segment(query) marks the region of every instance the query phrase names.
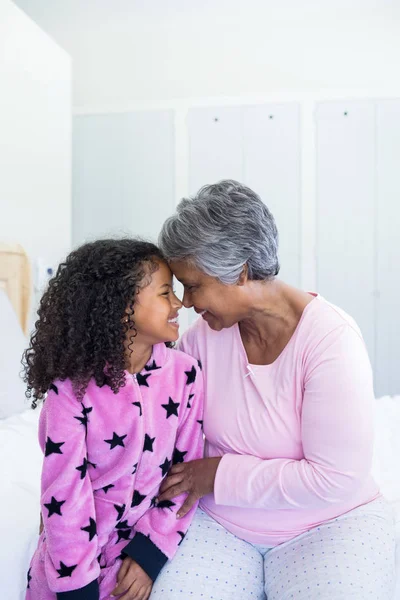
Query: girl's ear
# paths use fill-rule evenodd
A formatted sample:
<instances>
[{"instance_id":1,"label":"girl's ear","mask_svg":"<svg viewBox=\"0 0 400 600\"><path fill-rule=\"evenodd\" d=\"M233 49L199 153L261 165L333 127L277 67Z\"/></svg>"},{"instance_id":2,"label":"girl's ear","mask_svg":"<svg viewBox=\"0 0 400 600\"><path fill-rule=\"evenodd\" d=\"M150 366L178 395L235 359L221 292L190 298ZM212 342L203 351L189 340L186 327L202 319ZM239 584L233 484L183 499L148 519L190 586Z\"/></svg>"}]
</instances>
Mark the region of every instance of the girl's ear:
<instances>
[{"instance_id":1,"label":"girl's ear","mask_svg":"<svg viewBox=\"0 0 400 600\"><path fill-rule=\"evenodd\" d=\"M242 270L242 271L237 282L237 285L242 286L248 281L248 268L247 264L244 264Z\"/></svg>"}]
</instances>

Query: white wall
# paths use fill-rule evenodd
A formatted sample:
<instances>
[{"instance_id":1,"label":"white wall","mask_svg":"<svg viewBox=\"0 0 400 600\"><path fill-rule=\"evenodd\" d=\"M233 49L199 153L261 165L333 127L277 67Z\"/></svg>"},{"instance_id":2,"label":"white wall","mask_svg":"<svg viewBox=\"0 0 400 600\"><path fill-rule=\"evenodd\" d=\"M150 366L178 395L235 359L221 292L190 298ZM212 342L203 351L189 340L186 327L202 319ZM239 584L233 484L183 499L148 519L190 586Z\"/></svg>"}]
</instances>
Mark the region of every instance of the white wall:
<instances>
[{"instance_id":1,"label":"white wall","mask_svg":"<svg viewBox=\"0 0 400 600\"><path fill-rule=\"evenodd\" d=\"M47 0L15 0L70 53L74 61L74 106L87 109L131 107L136 104L187 98L234 96L261 96L289 90L354 89L390 87L397 77L400 39L399 31L400 5L396 0L204 0L154 0L147 2L140 0L71 0L65 2Z\"/></svg>"},{"instance_id":2,"label":"white wall","mask_svg":"<svg viewBox=\"0 0 400 600\"><path fill-rule=\"evenodd\" d=\"M15 0L71 53L75 63L73 102L76 115L114 114L144 110L173 110L175 115L175 187L177 200L191 191L188 119L193 108L256 105L286 102L298 104L300 113L300 285L309 290L318 289L317 264L317 159L315 111L319 102L336 100L400 98L400 80L397 75L400 61L400 3L396 0L260 0L168 0L153 0L150 4L137 0L71 0L67 3L58 3L47 0Z\"/></svg>"},{"instance_id":3,"label":"white wall","mask_svg":"<svg viewBox=\"0 0 400 600\"><path fill-rule=\"evenodd\" d=\"M4 242L19 242L28 253L34 267L38 258L42 259L44 267L56 265L69 249L71 237L71 68L70 59L64 50L60 48L23 12L8 0L0 0L0 240Z\"/></svg>"},{"instance_id":4,"label":"white wall","mask_svg":"<svg viewBox=\"0 0 400 600\"><path fill-rule=\"evenodd\" d=\"M148 3L137 0L70 0L64 3L45 0L15 0L25 10L69 52L74 62L73 106L76 114L104 114L153 109L175 110L175 187L177 200L189 192L189 149L186 123L189 111L196 106L248 105L281 102L299 102L301 115L301 285L308 289L316 289L316 234L315 106L318 101L346 98L400 97L400 80L397 75L400 61L400 3L395 0L249 0L154 0Z\"/></svg>"}]
</instances>

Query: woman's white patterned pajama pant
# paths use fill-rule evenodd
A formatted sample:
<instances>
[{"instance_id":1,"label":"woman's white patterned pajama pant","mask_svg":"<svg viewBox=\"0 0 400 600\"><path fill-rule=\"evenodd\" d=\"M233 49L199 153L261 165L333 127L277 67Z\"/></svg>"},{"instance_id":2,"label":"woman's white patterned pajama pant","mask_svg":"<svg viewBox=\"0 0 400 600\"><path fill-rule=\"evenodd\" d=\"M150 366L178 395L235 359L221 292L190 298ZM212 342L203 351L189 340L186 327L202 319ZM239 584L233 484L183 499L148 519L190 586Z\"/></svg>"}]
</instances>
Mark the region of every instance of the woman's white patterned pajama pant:
<instances>
[{"instance_id":1,"label":"woman's white patterned pajama pant","mask_svg":"<svg viewBox=\"0 0 400 600\"><path fill-rule=\"evenodd\" d=\"M150 600L267 600L329 600L362 600L369 598L376 600L392 600L395 581L395 547L393 518L391 508L383 499L379 499L324 524L274 548L267 548L248 543L236 537L199 509L187 534L173 560L165 566L154 585Z\"/></svg>"}]
</instances>

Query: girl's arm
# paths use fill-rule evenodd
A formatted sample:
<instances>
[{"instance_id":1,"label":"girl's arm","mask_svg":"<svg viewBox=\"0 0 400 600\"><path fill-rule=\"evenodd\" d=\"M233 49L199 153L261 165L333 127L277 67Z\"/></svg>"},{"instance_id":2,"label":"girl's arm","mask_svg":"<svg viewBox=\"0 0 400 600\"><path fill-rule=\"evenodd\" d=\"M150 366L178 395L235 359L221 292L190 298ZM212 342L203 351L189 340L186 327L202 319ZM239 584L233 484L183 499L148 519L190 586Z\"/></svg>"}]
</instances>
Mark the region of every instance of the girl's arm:
<instances>
[{"instance_id":1,"label":"girl's arm","mask_svg":"<svg viewBox=\"0 0 400 600\"><path fill-rule=\"evenodd\" d=\"M84 404L77 401L73 394L70 383L66 381L53 385L44 404L40 418L39 439L44 455L41 486L41 510L44 526L44 534L46 539L45 568L49 587L57 596L57 600L98 600L99 594L97 579L100 569L97 559L98 551L95 508L92 487L88 471L88 460L86 442L86 428L90 413L86 411Z\"/></svg>"},{"instance_id":2,"label":"girl's arm","mask_svg":"<svg viewBox=\"0 0 400 600\"><path fill-rule=\"evenodd\" d=\"M165 563L174 556L178 546L185 536L194 515L197 505L182 519L177 518L177 513L185 498L184 494L172 501L157 504L149 509L137 523L135 527L135 536L124 549L124 553L138 563L154 582ZM186 398L179 415L180 422L171 463L178 464L203 457L203 438L202 429L203 407L203 385L201 372L196 361L193 360L193 369L195 369L195 381L186 387Z\"/></svg>"}]
</instances>

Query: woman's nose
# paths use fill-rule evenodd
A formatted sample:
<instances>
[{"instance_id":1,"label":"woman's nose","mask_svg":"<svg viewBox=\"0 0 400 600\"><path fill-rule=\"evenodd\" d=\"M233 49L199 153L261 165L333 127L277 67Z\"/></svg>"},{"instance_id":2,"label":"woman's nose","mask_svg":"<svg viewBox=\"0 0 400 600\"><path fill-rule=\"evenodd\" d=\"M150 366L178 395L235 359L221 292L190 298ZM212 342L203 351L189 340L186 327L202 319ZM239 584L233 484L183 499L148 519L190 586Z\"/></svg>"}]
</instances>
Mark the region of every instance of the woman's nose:
<instances>
[{"instance_id":1,"label":"woman's nose","mask_svg":"<svg viewBox=\"0 0 400 600\"><path fill-rule=\"evenodd\" d=\"M190 296L187 291L184 291L184 293L182 301L184 307L187 308L191 308L193 305Z\"/></svg>"}]
</instances>

